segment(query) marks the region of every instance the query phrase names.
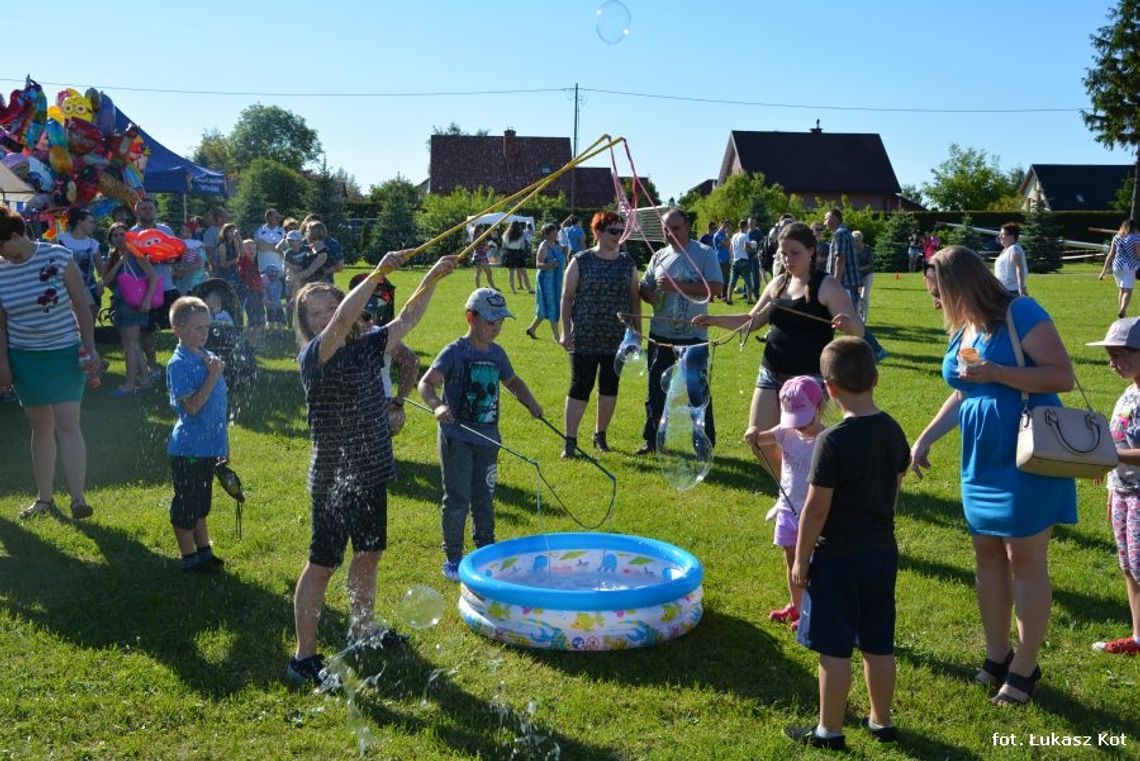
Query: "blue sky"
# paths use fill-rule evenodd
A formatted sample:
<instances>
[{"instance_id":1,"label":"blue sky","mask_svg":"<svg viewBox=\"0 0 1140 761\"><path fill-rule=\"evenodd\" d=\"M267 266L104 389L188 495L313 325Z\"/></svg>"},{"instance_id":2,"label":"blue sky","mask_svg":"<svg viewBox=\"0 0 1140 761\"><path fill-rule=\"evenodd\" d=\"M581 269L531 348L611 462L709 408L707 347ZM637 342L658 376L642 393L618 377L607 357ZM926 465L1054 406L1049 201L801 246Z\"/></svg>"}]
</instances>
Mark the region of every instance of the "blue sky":
<instances>
[{"instance_id":1,"label":"blue sky","mask_svg":"<svg viewBox=\"0 0 1140 761\"><path fill-rule=\"evenodd\" d=\"M426 177L431 126L456 122L468 130L514 128L521 135L571 135L573 126L573 97L564 91L504 95L409 97L333 97L154 93L129 88L258 93L391 93L562 88L574 87L744 101L810 105L806 108L694 103L586 92L581 111L580 134L583 146L604 132L628 138L640 174L648 174L665 196L678 195L718 171L731 129L804 131L819 119L826 132L879 132L902 184L922 184L953 141L1000 157L1002 168L1033 163L1132 163L1130 155L1098 146L1077 113L945 114L830 110L822 107L962 109L1039 108L1079 109L1089 102L1080 81L1092 59L1089 35L1106 22L1109 4L1103 0L958 0L954 3L884 0L872 3L735 1L623 0L630 13L629 36L609 46L596 35L596 0L461 0L278 2L145 3L56 1L50 22L41 14L6 14L0 78L21 81L29 73L53 95L62 86L99 86L135 121L176 152L188 152L207 128L229 132L241 110L252 103L276 104L300 115L319 132L329 163L351 172L364 189L399 174L417 183ZM20 83L0 80L6 92Z\"/></svg>"}]
</instances>

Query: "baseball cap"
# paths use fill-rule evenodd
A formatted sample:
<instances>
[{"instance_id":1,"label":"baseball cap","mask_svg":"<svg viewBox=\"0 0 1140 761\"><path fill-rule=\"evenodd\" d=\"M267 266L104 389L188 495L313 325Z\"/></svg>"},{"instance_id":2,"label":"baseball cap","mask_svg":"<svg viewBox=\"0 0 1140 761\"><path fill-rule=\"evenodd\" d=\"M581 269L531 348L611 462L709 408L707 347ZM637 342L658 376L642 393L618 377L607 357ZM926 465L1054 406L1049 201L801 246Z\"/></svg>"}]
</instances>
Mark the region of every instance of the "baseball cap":
<instances>
[{"instance_id":1,"label":"baseball cap","mask_svg":"<svg viewBox=\"0 0 1140 761\"><path fill-rule=\"evenodd\" d=\"M379 314L383 307L379 294L375 291L367 302L363 310L375 316ZM354 289L368 277L368 273L358 273L352 277L349 283L350 289Z\"/></svg>"},{"instance_id":2,"label":"baseball cap","mask_svg":"<svg viewBox=\"0 0 1140 761\"><path fill-rule=\"evenodd\" d=\"M466 303L466 310L475 312L486 320L493 322L514 316L507 308L505 299L501 293L491 288L479 288L472 292Z\"/></svg>"},{"instance_id":3,"label":"baseball cap","mask_svg":"<svg viewBox=\"0 0 1140 761\"><path fill-rule=\"evenodd\" d=\"M302 233L298 230L292 230L285 234L287 235L284 237L288 240L303 240Z\"/></svg>"},{"instance_id":4,"label":"baseball cap","mask_svg":"<svg viewBox=\"0 0 1140 761\"><path fill-rule=\"evenodd\" d=\"M780 425L786 428L800 428L810 424L823 402L823 391L818 381L809 376L796 376L785 382L778 393L781 409Z\"/></svg>"},{"instance_id":5,"label":"baseball cap","mask_svg":"<svg viewBox=\"0 0 1140 761\"><path fill-rule=\"evenodd\" d=\"M1125 318L1114 321L1109 327L1104 340L1086 343L1087 346L1122 347L1133 349L1140 349L1140 318Z\"/></svg>"}]
</instances>

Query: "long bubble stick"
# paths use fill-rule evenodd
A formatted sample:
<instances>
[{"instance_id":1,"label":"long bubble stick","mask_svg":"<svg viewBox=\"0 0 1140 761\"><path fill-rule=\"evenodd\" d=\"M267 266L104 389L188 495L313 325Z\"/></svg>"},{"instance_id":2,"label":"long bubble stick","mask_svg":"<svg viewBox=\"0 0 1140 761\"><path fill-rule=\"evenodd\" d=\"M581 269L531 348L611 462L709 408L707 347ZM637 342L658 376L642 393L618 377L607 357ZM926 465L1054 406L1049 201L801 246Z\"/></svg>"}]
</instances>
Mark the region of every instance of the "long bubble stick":
<instances>
[{"instance_id":1,"label":"long bubble stick","mask_svg":"<svg viewBox=\"0 0 1140 761\"><path fill-rule=\"evenodd\" d=\"M607 134L601 136L583 152L555 172L504 198L496 201L475 216L480 216L494 211L499 208L515 202L522 198L524 203L566 172L614 145L624 142L624 138L613 138ZM468 224L466 219L455 225L416 247L399 252L403 263L462 229ZM386 268L377 268L372 275L376 280L388 274L393 270ZM494 226L490 226L485 235L476 240L481 243ZM518 209L523 204L517 204L508 214ZM607 143L599 148L598 144L603 142Z\"/></svg>"},{"instance_id":2,"label":"long bubble stick","mask_svg":"<svg viewBox=\"0 0 1140 761\"><path fill-rule=\"evenodd\" d=\"M582 154L558 170L537 183L504 215L503 220L512 215L550 184L556 180L563 174L624 140L624 138L611 139L606 136L608 142L604 145ZM474 251L475 247L489 236L495 225L491 225L484 233L469 244L457 255L461 262ZM435 283L439 278L426 279L409 298L407 303L411 303L421 297L423 293ZM419 247L401 255L405 262L410 258L427 247L431 242L423 244ZM372 275L378 278L387 273L379 267ZM512 197L518 197L519 193Z\"/></svg>"}]
</instances>

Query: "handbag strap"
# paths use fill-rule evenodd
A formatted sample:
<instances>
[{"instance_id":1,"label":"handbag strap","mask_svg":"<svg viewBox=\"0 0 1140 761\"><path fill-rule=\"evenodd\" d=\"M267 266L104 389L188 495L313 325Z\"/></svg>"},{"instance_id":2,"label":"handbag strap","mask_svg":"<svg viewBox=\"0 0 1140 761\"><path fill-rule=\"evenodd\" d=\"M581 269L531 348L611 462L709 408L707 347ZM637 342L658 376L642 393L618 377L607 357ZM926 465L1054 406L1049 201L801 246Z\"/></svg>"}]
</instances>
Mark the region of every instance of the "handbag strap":
<instances>
[{"instance_id":1,"label":"handbag strap","mask_svg":"<svg viewBox=\"0 0 1140 761\"><path fill-rule=\"evenodd\" d=\"M1025 360L1019 335L1012 316L1012 301L1011 306L1006 310L1005 319L1012 347L1019 367L1025 367ZM1077 377L1074 370L1073 377L1089 412L1093 412L1092 406L1088 399L1086 394ZM1029 394L1022 389L1021 394L1023 408L1028 408Z\"/></svg>"}]
</instances>

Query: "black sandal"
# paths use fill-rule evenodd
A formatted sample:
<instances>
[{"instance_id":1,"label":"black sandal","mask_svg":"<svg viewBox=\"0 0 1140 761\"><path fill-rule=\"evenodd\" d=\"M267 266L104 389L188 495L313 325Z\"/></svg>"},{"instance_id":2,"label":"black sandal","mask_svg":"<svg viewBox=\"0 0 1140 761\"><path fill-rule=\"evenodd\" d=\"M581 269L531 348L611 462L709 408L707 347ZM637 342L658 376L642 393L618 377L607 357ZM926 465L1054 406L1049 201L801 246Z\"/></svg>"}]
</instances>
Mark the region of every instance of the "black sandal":
<instances>
[{"instance_id":1,"label":"black sandal","mask_svg":"<svg viewBox=\"0 0 1140 761\"><path fill-rule=\"evenodd\" d=\"M1010 694L999 691L997 695L990 700L992 704L1000 706L1025 706L1031 701L1037 682L1041 679L1042 673L1039 667L1035 667L1034 671L1027 677L1020 675L1015 672L1009 671L1002 686L1020 690L1025 696L1023 700Z\"/></svg>"},{"instance_id":2,"label":"black sandal","mask_svg":"<svg viewBox=\"0 0 1140 761\"><path fill-rule=\"evenodd\" d=\"M1014 658L1014 652L1011 648L1008 654L1004 661L999 663L987 658L984 661L979 672L975 676L973 681L977 684L983 686L990 686L996 684L1001 685L1005 680L1006 676L1009 672L1009 668Z\"/></svg>"}]
</instances>

